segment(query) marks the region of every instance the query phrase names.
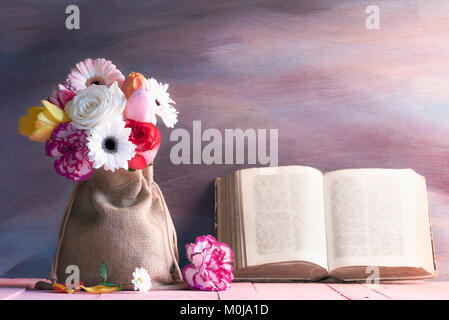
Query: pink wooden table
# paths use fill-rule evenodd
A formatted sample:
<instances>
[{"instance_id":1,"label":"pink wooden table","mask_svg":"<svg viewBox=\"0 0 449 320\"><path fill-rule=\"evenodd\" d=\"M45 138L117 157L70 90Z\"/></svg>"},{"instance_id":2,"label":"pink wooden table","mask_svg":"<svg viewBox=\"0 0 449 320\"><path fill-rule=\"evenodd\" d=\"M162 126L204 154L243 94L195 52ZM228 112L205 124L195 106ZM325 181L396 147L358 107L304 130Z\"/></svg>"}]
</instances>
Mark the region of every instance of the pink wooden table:
<instances>
[{"instance_id":1,"label":"pink wooden table","mask_svg":"<svg viewBox=\"0 0 449 320\"><path fill-rule=\"evenodd\" d=\"M337 300L384 300L407 299L449 299L449 281L440 282L432 281L413 281L382 283L377 286L362 284L309 283L260 283L234 282L231 288L223 292L207 292L186 290L168 291L151 291L145 294L134 292L120 292L98 295L81 292L73 294L65 294L48 291L35 290L33 286L39 279L0 279L0 299L9 300L69 300L78 299L83 300L108 299L112 300L117 299L172 300L238 300L242 299L249 300L298 300L302 299Z\"/></svg>"}]
</instances>

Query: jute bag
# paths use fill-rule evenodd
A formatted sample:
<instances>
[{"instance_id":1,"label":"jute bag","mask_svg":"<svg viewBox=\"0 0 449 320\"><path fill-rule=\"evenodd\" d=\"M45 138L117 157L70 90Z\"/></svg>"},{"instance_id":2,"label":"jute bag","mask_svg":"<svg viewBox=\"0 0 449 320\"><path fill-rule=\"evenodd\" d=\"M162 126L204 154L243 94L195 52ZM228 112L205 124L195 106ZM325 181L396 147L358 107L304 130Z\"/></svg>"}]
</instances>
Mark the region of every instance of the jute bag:
<instances>
[{"instance_id":1,"label":"jute bag","mask_svg":"<svg viewBox=\"0 0 449 320\"><path fill-rule=\"evenodd\" d=\"M103 260L108 270L108 281L118 284L130 283L136 266L145 268L151 276L153 289L162 289L181 284L182 276L179 268L176 232L163 196L158 186L153 180L153 166L132 172L123 169L113 172L99 169L87 180L77 184L71 196L59 230L57 247L53 258L50 278L52 282L64 283L67 276L65 268L69 265L77 265L80 271L80 280L86 286L93 286L101 282L99 267ZM131 285L124 288L132 289Z\"/></svg>"}]
</instances>

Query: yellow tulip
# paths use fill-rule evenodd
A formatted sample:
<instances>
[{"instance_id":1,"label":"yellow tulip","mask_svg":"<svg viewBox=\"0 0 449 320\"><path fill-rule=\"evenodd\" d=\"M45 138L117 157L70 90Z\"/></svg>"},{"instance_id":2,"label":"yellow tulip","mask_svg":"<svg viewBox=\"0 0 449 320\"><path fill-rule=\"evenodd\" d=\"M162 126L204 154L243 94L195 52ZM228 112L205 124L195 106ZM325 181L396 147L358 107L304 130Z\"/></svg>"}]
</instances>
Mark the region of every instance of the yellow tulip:
<instances>
[{"instance_id":1,"label":"yellow tulip","mask_svg":"<svg viewBox=\"0 0 449 320\"><path fill-rule=\"evenodd\" d=\"M28 115L24 116L19 119L19 133L26 136L30 136L33 132L35 129L35 122L39 113L45 109L42 107L32 107L28 109Z\"/></svg>"},{"instance_id":2,"label":"yellow tulip","mask_svg":"<svg viewBox=\"0 0 449 320\"><path fill-rule=\"evenodd\" d=\"M44 142L50 138L52 132L59 124L71 121L65 111L56 105L44 100L41 100L43 107L32 107L28 109L27 115L20 118L19 121L19 133L26 136L29 136L30 140Z\"/></svg>"},{"instance_id":3,"label":"yellow tulip","mask_svg":"<svg viewBox=\"0 0 449 320\"><path fill-rule=\"evenodd\" d=\"M91 287L86 287L82 285L81 286L86 292L96 294L111 293L116 291L120 291L122 289L118 286L109 286L99 285Z\"/></svg>"}]
</instances>

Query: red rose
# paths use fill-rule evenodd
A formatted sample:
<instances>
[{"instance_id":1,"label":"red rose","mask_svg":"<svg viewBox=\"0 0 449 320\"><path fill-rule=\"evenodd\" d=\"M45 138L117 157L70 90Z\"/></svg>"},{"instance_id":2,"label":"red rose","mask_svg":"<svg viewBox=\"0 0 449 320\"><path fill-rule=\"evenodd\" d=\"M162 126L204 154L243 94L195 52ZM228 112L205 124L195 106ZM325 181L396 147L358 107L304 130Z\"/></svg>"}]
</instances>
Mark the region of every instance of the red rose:
<instances>
[{"instance_id":1,"label":"red rose","mask_svg":"<svg viewBox=\"0 0 449 320\"><path fill-rule=\"evenodd\" d=\"M161 139L161 135L160 132L154 124L146 122L140 122L128 119L126 121L126 127L131 128L132 130L129 139L136 147L136 153L135 157L128 162L129 168L136 170L143 169L153 162L159 148Z\"/></svg>"}]
</instances>

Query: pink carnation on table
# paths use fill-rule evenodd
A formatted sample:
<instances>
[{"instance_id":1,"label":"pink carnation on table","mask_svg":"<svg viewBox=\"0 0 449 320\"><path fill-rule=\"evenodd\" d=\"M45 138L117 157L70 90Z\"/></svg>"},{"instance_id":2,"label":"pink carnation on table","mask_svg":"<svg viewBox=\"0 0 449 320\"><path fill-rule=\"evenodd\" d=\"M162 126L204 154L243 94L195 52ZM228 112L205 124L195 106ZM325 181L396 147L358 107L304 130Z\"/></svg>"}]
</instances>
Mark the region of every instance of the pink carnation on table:
<instances>
[{"instance_id":1,"label":"pink carnation on table","mask_svg":"<svg viewBox=\"0 0 449 320\"><path fill-rule=\"evenodd\" d=\"M47 100L52 103L58 106L62 109L64 109L67 102L73 99L75 95L75 94L62 84L57 84L52 87L51 94L48 98Z\"/></svg>"},{"instance_id":2,"label":"pink carnation on table","mask_svg":"<svg viewBox=\"0 0 449 320\"><path fill-rule=\"evenodd\" d=\"M234 277L232 272L234 267L229 263L233 262L233 254L232 250L227 244L218 242L212 235L202 236L196 238L195 242L185 245L187 257L192 264L185 266L182 272L184 280L191 289L196 289L210 291L222 291L229 287Z\"/></svg>"},{"instance_id":3,"label":"pink carnation on table","mask_svg":"<svg viewBox=\"0 0 449 320\"><path fill-rule=\"evenodd\" d=\"M52 133L51 138L46 143L46 152L49 157L58 157L54 162L54 167L57 173L75 182L87 179L93 172L92 164L88 159L87 135L85 131L76 128L69 122L65 123L62 123L56 127Z\"/></svg>"}]
</instances>

